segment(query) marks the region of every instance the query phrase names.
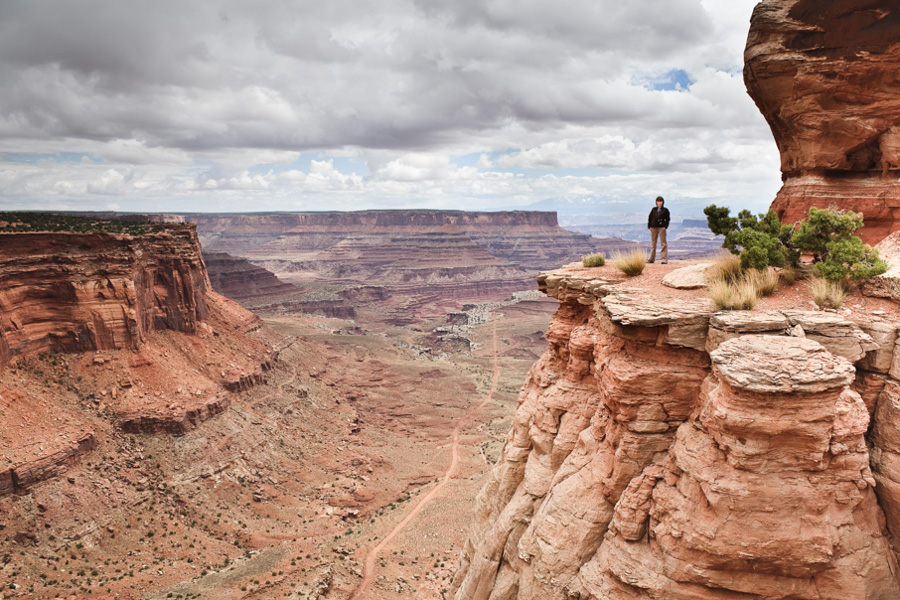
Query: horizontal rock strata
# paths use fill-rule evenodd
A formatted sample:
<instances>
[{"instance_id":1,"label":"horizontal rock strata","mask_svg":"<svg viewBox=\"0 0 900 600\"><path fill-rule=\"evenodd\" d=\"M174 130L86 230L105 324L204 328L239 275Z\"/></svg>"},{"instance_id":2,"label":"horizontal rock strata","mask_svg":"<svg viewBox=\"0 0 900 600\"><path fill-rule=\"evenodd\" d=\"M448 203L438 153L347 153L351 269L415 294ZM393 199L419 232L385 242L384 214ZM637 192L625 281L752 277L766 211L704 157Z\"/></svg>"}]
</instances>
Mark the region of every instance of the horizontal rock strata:
<instances>
[{"instance_id":1,"label":"horizontal rock strata","mask_svg":"<svg viewBox=\"0 0 900 600\"><path fill-rule=\"evenodd\" d=\"M804 217L809 207L850 209L865 214L864 240L872 245L900 227L900 191L896 183L900 162L900 97L897 93L896 71L900 58L900 8L888 2L840 0L762 0L753 11L745 55L744 78L749 92L770 126L779 149L784 183L772 206L783 222L793 223Z\"/></svg>"},{"instance_id":2,"label":"horizontal rock strata","mask_svg":"<svg viewBox=\"0 0 900 600\"><path fill-rule=\"evenodd\" d=\"M549 350L530 370L501 458L477 499L472 528L452 587L456 600L723 599L883 599L900 597L895 539L900 529L900 382L890 371L900 356L895 350L899 323L876 319L858 324L834 313L787 310L715 312L712 306L649 296L618 281L595 279L565 269L538 276L539 287L561 302L547 332Z\"/></svg>"},{"instance_id":3,"label":"horizontal rock strata","mask_svg":"<svg viewBox=\"0 0 900 600\"><path fill-rule=\"evenodd\" d=\"M476 212L429 210L391 210L387 211L211 215L190 213L179 217L196 223L205 250L241 256L298 288L293 295L261 302L250 293L255 286L265 295L272 289L260 273L245 272L244 284L232 266L216 260L209 265L214 282L219 281L223 291L248 306L323 314L336 317L383 320L395 323L409 323L459 310L464 303L498 301L530 288L536 273L596 251L631 247L634 243L613 239L600 239L559 228L554 212Z\"/></svg>"},{"instance_id":4,"label":"horizontal rock strata","mask_svg":"<svg viewBox=\"0 0 900 600\"><path fill-rule=\"evenodd\" d=\"M48 351L84 351L127 348L136 349L150 330L170 330L193 333L208 313L206 295L209 285L194 227L187 225L173 225L163 232L136 236L96 233L28 233L0 234L0 367L16 356Z\"/></svg>"}]
</instances>

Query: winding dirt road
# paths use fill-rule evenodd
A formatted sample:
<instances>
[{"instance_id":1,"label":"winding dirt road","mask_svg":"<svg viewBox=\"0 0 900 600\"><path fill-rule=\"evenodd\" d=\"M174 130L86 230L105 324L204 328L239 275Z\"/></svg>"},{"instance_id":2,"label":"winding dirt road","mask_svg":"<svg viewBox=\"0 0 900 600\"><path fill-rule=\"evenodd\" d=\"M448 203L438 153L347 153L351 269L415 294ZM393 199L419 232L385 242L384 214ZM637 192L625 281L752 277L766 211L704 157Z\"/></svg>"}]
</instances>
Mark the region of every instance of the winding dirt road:
<instances>
[{"instance_id":1,"label":"winding dirt road","mask_svg":"<svg viewBox=\"0 0 900 600\"><path fill-rule=\"evenodd\" d=\"M484 399L480 404L466 412L459 420L453 432L452 456L450 464L440 483L419 500L412 510L369 552L366 558L362 580L349 600L361 600L368 591L375 577L375 564L381 552L390 542L440 491L456 474L459 456L459 439L461 430L470 425L475 413L484 407L492 400L497 388L499 377L498 346L498 339L496 321L492 316L492 335L493 369L491 385L489 390Z\"/></svg>"}]
</instances>

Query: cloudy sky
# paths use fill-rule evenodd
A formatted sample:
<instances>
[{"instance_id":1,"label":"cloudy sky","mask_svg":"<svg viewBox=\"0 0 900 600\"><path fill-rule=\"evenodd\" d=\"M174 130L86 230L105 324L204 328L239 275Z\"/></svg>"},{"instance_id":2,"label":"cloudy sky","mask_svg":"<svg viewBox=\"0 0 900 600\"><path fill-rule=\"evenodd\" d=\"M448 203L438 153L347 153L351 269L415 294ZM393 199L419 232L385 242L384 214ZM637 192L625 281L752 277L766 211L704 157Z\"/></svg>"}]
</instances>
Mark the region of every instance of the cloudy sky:
<instances>
[{"instance_id":1,"label":"cloudy sky","mask_svg":"<svg viewBox=\"0 0 900 600\"><path fill-rule=\"evenodd\" d=\"M778 154L767 125L746 94L741 77L742 53L754 0L434 0L98 1L2 0L0 8L0 205L4 208L178 211L339 210L416 207L494 210L525 207L543 201L586 203L611 213L644 213L660 193L675 207L715 202L764 210L779 187Z\"/></svg>"}]
</instances>

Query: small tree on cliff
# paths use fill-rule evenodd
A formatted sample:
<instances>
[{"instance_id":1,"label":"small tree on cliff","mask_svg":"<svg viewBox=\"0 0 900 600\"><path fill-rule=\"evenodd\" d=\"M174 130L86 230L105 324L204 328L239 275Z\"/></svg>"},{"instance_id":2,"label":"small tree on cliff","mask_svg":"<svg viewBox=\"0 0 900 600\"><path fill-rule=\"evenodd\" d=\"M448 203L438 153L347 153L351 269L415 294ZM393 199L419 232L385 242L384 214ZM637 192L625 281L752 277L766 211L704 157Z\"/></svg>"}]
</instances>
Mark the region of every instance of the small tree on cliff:
<instances>
[{"instance_id":1,"label":"small tree on cliff","mask_svg":"<svg viewBox=\"0 0 900 600\"><path fill-rule=\"evenodd\" d=\"M820 274L827 280L838 281L848 277L855 280L872 277L887 271L887 265L878 255L875 249L863 243L860 237L854 234L863 224L863 215L850 211L841 211L811 207L807 219L801 221L800 226L791 238L791 243L802 251L812 253L814 262Z\"/></svg>"},{"instance_id":2,"label":"small tree on cliff","mask_svg":"<svg viewBox=\"0 0 900 600\"><path fill-rule=\"evenodd\" d=\"M796 265L799 260L799 254L791 242L793 227L780 222L775 212L770 210L765 214L754 215L748 210L742 210L737 217L730 217L730 208L711 205L704 209L710 230L715 234L726 236L723 246L733 254L739 255L742 269L754 268L761 271L770 266L782 267L789 264Z\"/></svg>"}]
</instances>

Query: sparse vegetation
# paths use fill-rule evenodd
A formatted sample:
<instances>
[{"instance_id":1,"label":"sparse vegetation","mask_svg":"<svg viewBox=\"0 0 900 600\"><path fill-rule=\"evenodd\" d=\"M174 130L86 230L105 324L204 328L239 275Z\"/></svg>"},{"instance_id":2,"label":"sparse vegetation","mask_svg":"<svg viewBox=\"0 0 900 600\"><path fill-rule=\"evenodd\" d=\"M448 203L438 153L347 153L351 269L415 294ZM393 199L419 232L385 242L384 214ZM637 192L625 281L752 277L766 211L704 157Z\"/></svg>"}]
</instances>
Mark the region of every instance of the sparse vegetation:
<instances>
[{"instance_id":1,"label":"sparse vegetation","mask_svg":"<svg viewBox=\"0 0 900 600\"><path fill-rule=\"evenodd\" d=\"M0 232L5 233L37 232L112 233L134 235L140 235L162 231L171 226L170 224L150 222L137 219L121 220L115 220L48 212L35 212L19 211L17 212L0 212Z\"/></svg>"},{"instance_id":2,"label":"sparse vegetation","mask_svg":"<svg viewBox=\"0 0 900 600\"><path fill-rule=\"evenodd\" d=\"M841 283L820 277L816 277L810 283L810 293L813 300L819 308L826 308L835 309L840 308L844 301L846 294L846 288Z\"/></svg>"},{"instance_id":3,"label":"sparse vegetation","mask_svg":"<svg viewBox=\"0 0 900 600\"><path fill-rule=\"evenodd\" d=\"M741 268L740 260L737 255L726 254L718 257L707 271L707 278L709 293L715 304L717 310L744 310L754 308L761 297L772 294L777 288L779 279L777 274L770 268L763 270L749 269L745 270Z\"/></svg>"},{"instance_id":4,"label":"sparse vegetation","mask_svg":"<svg viewBox=\"0 0 900 600\"><path fill-rule=\"evenodd\" d=\"M624 252L617 252L612 256L611 260L614 266L624 273L629 276L636 276L642 274L647 262L645 252L641 247L636 247L631 250Z\"/></svg>"},{"instance_id":5,"label":"sparse vegetation","mask_svg":"<svg viewBox=\"0 0 900 600\"><path fill-rule=\"evenodd\" d=\"M859 280L879 275L887 270L887 264L880 259L876 250L862 242L855 232L863 226L863 215L854 212L810 207L807 218L801 221L796 231L792 225L781 224L773 211L755 216L745 209L735 217L731 217L729 208L710 205L704 209L710 230L726 237L723 246L732 253L740 256L741 267L745 270L751 267L761 271L770 266L783 267L789 272L784 278L793 282L797 278L789 269L798 267L801 252L812 254L814 264L820 276L832 281L847 279Z\"/></svg>"},{"instance_id":6,"label":"sparse vegetation","mask_svg":"<svg viewBox=\"0 0 900 600\"><path fill-rule=\"evenodd\" d=\"M588 267L600 267L604 266L606 261L605 257L603 253L595 253L591 254L582 256L582 262L583 266Z\"/></svg>"}]
</instances>

